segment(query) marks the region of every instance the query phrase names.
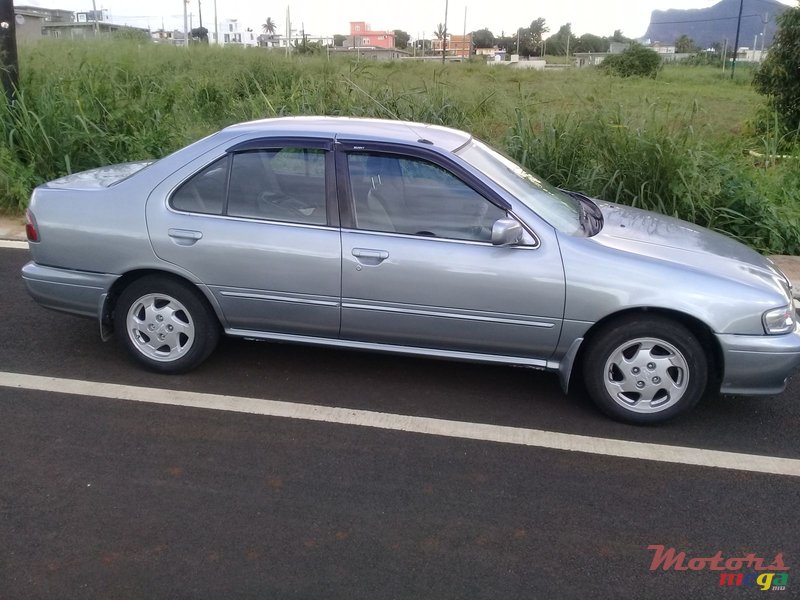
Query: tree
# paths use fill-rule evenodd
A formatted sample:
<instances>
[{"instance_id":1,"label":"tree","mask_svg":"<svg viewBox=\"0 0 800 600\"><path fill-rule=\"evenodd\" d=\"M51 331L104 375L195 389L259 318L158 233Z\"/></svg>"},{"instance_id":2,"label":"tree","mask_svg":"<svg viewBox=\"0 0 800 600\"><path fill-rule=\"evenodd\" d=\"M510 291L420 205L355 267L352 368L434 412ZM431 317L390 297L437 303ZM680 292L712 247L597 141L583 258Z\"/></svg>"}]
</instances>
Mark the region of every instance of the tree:
<instances>
[{"instance_id":1,"label":"tree","mask_svg":"<svg viewBox=\"0 0 800 600\"><path fill-rule=\"evenodd\" d=\"M539 18L531 22L530 27L520 28L517 35L509 39L507 45L508 48L514 48L522 56L530 56L536 54L541 55L542 43L543 34L550 30L545 23L545 19Z\"/></svg>"},{"instance_id":2,"label":"tree","mask_svg":"<svg viewBox=\"0 0 800 600\"><path fill-rule=\"evenodd\" d=\"M691 54L696 53L699 49L693 40L684 34L675 40L676 53L686 53Z\"/></svg>"},{"instance_id":3,"label":"tree","mask_svg":"<svg viewBox=\"0 0 800 600\"><path fill-rule=\"evenodd\" d=\"M787 132L794 132L800 135L800 7L787 9L777 20L778 29L766 60L757 71L754 78L754 86L759 93L769 96L770 106L776 111L778 119Z\"/></svg>"},{"instance_id":4,"label":"tree","mask_svg":"<svg viewBox=\"0 0 800 600\"><path fill-rule=\"evenodd\" d=\"M540 56L543 45L544 34L550 31L544 18L538 18L531 22L530 27L528 28L530 43L533 48L538 48Z\"/></svg>"},{"instance_id":5,"label":"tree","mask_svg":"<svg viewBox=\"0 0 800 600\"><path fill-rule=\"evenodd\" d=\"M607 52L609 48L609 40L592 34L584 34L577 39L571 51L576 52L594 52L596 53Z\"/></svg>"},{"instance_id":6,"label":"tree","mask_svg":"<svg viewBox=\"0 0 800 600\"><path fill-rule=\"evenodd\" d=\"M442 60L444 63L447 47L447 31L443 24L439 23L434 33L435 37L442 41L441 48L442 56Z\"/></svg>"},{"instance_id":7,"label":"tree","mask_svg":"<svg viewBox=\"0 0 800 600\"><path fill-rule=\"evenodd\" d=\"M472 40L476 47L483 48L490 48L494 46L496 38L491 31L486 28L475 31L472 32Z\"/></svg>"},{"instance_id":8,"label":"tree","mask_svg":"<svg viewBox=\"0 0 800 600\"><path fill-rule=\"evenodd\" d=\"M406 32L402 30L396 29L394 30L395 38L395 47L401 49L407 49L410 38L410 35Z\"/></svg>"},{"instance_id":9,"label":"tree","mask_svg":"<svg viewBox=\"0 0 800 600\"><path fill-rule=\"evenodd\" d=\"M347 36L338 34L335 34L333 37L335 47L342 47L344 44L345 39L346 41Z\"/></svg>"},{"instance_id":10,"label":"tree","mask_svg":"<svg viewBox=\"0 0 800 600\"><path fill-rule=\"evenodd\" d=\"M272 19L268 17L265 22L262 26L263 33L267 34L270 37L274 35L277 29L277 25Z\"/></svg>"},{"instance_id":11,"label":"tree","mask_svg":"<svg viewBox=\"0 0 800 600\"><path fill-rule=\"evenodd\" d=\"M599 67L607 73L624 77L635 76L655 78L660 70L662 66L661 58L658 53L639 44L634 43L630 47L619 54L615 54L605 58Z\"/></svg>"},{"instance_id":12,"label":"tree","mask_svg":"<svg viewBox=\"0 0 800 600\"><path fill-rule=\"evenodd\" d=\"M568 49L571 51L578 39L573 34L571 28L571 23L566 24L561 26L556 34L547 38L546 43L548 52L552 55L566 55Z\"/></svg>"},{"instance_id":13,"label":"tree","mask_svg":"<svg viewBox=\"0 0 800 600\"><path fill-rule=\"evenodd\" d=\"M208 44L208 29L204 27L199 27L191 29L190 34L192 40L197 42L202 43Z\"/></svg>"},{"instance_id":14,"label":"tree","mask_svg":"<svg viewBox=\"0 0 800 600\"><path fill-rule=\"evenodd\" d=\"M304 38L302 44L299 40L295 40L293 46L293 52L299 55L310 55L323 53L324 47L320 42L309 42Z\"/></svg>"},{"instance_id":15,"label":"tree","mask_svg":"<svg viewBox=\"0 0 800 600\"><path fill-rule=\"evenodd\" d=\"M623 35L622 30L618 29L614 31L614 32L610 40L611 42L626 43L630 43L634 41L634 40Z\"/></svg>"}]
</instances>

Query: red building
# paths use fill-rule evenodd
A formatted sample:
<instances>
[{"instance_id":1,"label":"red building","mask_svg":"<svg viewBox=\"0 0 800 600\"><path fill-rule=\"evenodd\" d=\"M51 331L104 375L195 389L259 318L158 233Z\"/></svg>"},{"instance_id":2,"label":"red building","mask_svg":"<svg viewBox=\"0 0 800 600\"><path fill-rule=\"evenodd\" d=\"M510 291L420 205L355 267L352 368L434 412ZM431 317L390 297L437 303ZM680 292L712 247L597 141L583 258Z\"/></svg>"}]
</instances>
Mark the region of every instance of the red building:
<instances>
[{"instance_id":1,"label":"red building","mask_svg":"<svg viewBox=\"0 0 800 600\"><path fill-rule=\"evenodd\" d=\"M374 31L369 29L369 25L364 22L350 22L350 35L346 42L349 47L371 47L392 49L395 45L395 35L393 31Z\"/></svg>"}]
</instances>

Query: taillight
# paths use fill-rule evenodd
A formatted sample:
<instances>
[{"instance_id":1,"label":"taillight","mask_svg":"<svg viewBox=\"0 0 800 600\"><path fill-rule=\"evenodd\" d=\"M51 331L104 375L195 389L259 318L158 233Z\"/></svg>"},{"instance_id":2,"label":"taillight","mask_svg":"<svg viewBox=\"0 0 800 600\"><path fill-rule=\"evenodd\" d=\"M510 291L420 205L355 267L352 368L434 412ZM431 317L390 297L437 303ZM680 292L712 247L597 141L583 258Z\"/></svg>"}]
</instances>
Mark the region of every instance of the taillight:
<instances>
[{"instance_id":1,"label":"taillight","mask_svg":"<svg viewBox=\"0 0 800 600\"><path fill-rule=\"evenodd\" d=\"M33 215L29 209L27 209L25 215L26 222L25 225L26 234L28 241L33 242L39 242L39 234L35 219Z\"/></svg>"}]
</instances>

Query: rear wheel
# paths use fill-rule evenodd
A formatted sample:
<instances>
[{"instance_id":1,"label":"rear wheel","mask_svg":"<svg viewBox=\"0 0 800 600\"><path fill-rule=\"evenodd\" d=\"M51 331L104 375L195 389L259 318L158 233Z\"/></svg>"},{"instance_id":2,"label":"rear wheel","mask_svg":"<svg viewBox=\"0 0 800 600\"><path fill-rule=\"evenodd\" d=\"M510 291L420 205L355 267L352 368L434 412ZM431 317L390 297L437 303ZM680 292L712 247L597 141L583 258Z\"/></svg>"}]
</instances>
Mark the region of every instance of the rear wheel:
<instances>
[{"instance_id":1,"label":"rear wheel","mask_svg":"<svg viewBox=\"0 0 800 600\"><path fill-rule=\"evenodd\" d=\"M134 281L122 293L117 301L114 320L117 338L129 354L138 362L151 369L164 373L178 373L193 369L205 360L215 348L219 339L219 324L216 316L201 295L188 284L165 276L153 275Z\"/></svg>"},{"instance_id":2,"label":"rear wheel","mask_svg":"<svg viewBox=\"0 0 800 600\"><path fill-rule=\"evenodd\" d=\"M584 379L587 391L594 402L604 412L615 419L636 423L656 423L672 418L694 407L703 395L707 385L709 364L705 352L694 334L680 323L660 316L636 316L605 325L589 343L584 360Z\"/></svg>"}]
</instances>

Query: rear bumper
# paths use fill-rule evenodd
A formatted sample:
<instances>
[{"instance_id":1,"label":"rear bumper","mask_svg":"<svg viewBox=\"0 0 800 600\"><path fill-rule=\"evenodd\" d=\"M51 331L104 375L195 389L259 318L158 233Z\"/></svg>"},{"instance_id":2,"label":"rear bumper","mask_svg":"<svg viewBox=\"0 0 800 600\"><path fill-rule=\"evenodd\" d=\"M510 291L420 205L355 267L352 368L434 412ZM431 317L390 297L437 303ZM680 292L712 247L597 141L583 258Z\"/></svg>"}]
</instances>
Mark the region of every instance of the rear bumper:
<instances>
[{"instance_id":1,"label":"rear bumper","mask_svg":"<svg viewBox=\"0 0 800 600\"><path fill-rule=\"evenodd\" d=\"M775 336L716 335L723 353L725 368L720 391L724 394L751 395L771 395L780 393L785 389L788 378L800 365L800 325L793 333Z\"/></svg>"},{"instance_id":2,"label":"rear bumper","mask_svg":"<svg viewBox=\"0 0 800 600\"><path fill-rule=\"evenodd\" d=\"M85 272L42 266L30 261L22 270L22 277L29 293L35 301L44 307L72 314L96 318L100 317L102 304L109 289L118 276L107 274Z\"/></svg>"}]
</instances>

